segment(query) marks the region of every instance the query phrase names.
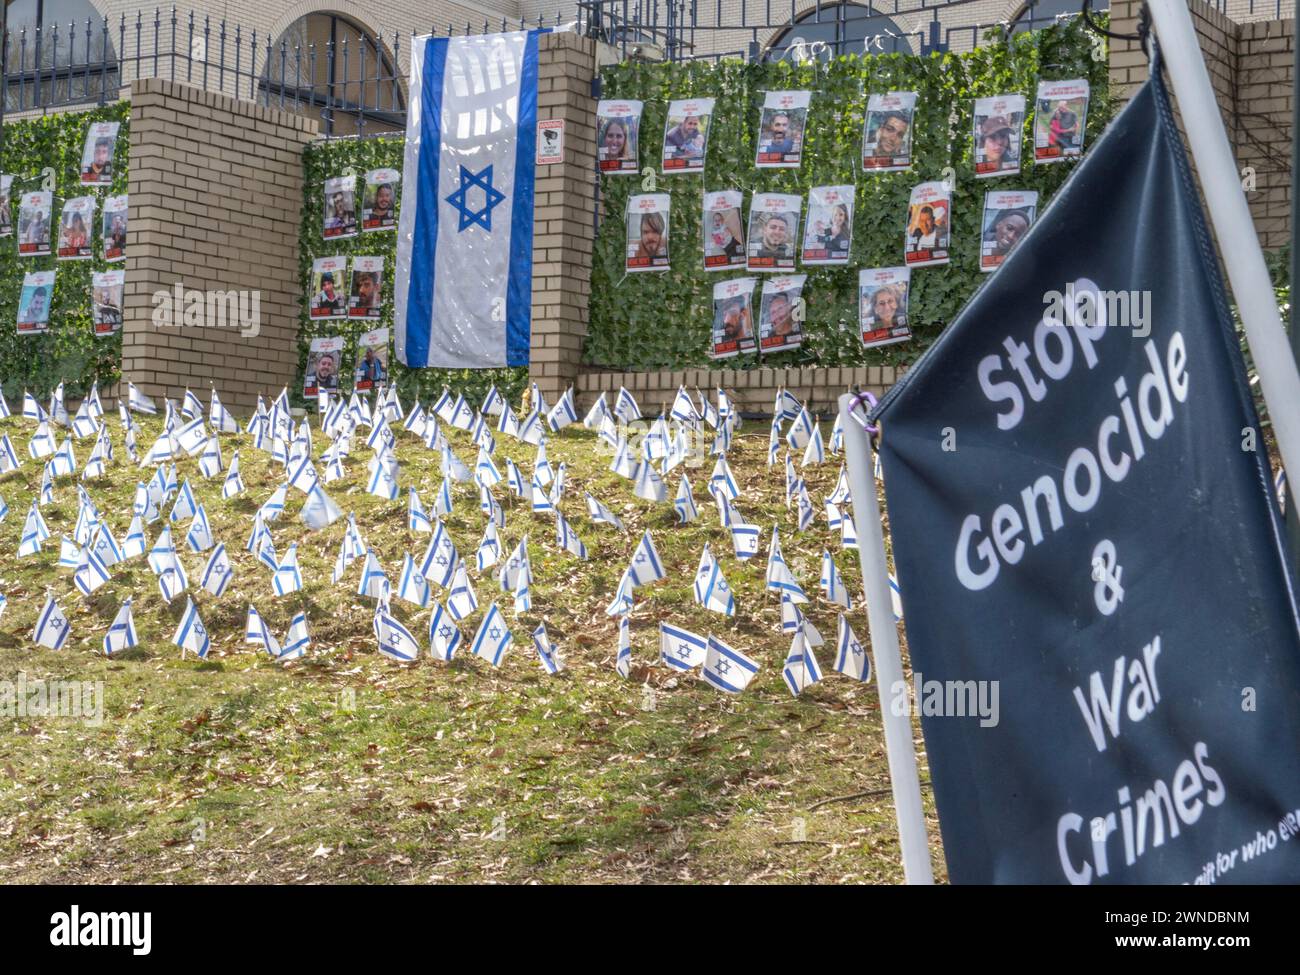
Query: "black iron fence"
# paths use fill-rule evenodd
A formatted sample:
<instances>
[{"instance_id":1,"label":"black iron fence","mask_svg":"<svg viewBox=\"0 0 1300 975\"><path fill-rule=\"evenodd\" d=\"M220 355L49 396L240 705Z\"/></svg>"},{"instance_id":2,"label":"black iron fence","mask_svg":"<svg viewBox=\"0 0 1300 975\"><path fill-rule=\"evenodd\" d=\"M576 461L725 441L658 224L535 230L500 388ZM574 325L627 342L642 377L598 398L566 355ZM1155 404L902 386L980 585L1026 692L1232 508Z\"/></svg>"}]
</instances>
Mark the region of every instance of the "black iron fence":
<instances>
[{"instance_id":1,"label":"black iron fence","mask_svg":"<svg viewBox=\"0 0 1300 975\"><path fill-rule=\"evenodd\" d=\"M141 78L163 78L318 117L327 136L378 134L402 129L405 118L406 53L412 35L400 31L346 34L317 43L304 33L275 37L173 7L97 21L4 29L0 46L0 115L103 103L116 99L122 86ZM981 0L877 0L868 4L798 0L628 0L577 0L567 13L529 23L507 20L428 26L439 37L564 24L614 46L622 56L672 60L735 58L825 58L849 53L910 52L974 48L997 26L1026 31L1047 25L1060 16L1076 16L1083 0L1028 0L1008 21L980 22ZM1291 14L1295 0L1212 0L1218 9L1261 17ZM1093 0L1093 10L1105 10L1107 0Z\"/></svg>"}]
</instances>

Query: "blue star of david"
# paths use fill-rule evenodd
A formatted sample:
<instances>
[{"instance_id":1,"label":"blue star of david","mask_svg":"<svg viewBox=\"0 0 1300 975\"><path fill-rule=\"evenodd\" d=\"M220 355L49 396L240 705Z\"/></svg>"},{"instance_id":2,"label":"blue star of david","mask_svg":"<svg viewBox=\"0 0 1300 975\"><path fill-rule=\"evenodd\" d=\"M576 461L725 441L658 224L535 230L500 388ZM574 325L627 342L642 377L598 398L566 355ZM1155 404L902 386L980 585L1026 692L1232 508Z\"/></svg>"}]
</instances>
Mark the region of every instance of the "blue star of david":
<instances>
[{"instance_id":1,"label":"blue star of david","mask_svg":"<svg viewBox=\"0 0 1300 975\"><path fill-rule=\"evenodd\" d=\"M439 635L444 639L449 639L452 633L452 629L450 625L445 624L439 628Z\"/></svg>"},{"instance_id":2,"label":"blue star of david","mask_svg":"<svg viewBox=\"0 0 1300 975\"><path fill-rule=\"evenodd\" d=\"M689 644L682 643L679 647L679 656L683 659L687 659L691 654L691 648Z\"/></svg>"},{"instance_id":3,"label":"blue star of david","mask_svg":"<svg viewBox=\"0 0 1300 975\"><path fill-rule=\"evenodd\" d=\"M500 636L500 632L498 628L494 627L489 630L490 637L494 640L498 639Z\"/></svg>"},{"instance_id":4,"label":"blue star of david","mask_svg":"<svg viewBox=\"0 0 1300 975\"><path fill-rule=\"evenodd\" d=\"M645 564L647 556L643 553L639 553L634 561L638 564Z\"/></svg>"},{"instance_id":5,"label":"blue star of david","mask_svg":"<svg viewBox=\"0 0 1300 975\"><path fill-rule=\"evenodd\" d=\"M851 652L856 656L862 655L863 649L859 642L854 641L850 646Z\"/></svg>"},{"instance_id":6,"label":"blue star of david","mask_svg":"<svg viewBox=\"0 0 1300 975\"><path fill-rule=\"evenodd\" d=\"M447 566L449 559L445 556L438 556L435 561L441 566Z\"/></svg>"},{"instance_id":7,"label":"blue star of david","mask_svg":"<svg viewBox=\"0 0 1300 975\"><path fill-rule=\"evenodd\" d=\"M716 670L719 675L725 675L729 670L730 665L728 661L724 659L717 660Z\"/></svg>"},{"instance_id":8,"label":"blue star of david","mask_svg":"<svg viewBox=\"0 0 1300 975\"><path fill-rule=\"evenodd\" d=\"M491 210L504 201L505 195L492 185L494 167L490 164L478 173L472 173L462 165L459 170L460 187L444 199L458 211L458 232L462 232L468 228L476 224L491 233ZM467 194L475 185L485 193L482 209L472 210L467 206Z\"/></svg>"}]
</instances>

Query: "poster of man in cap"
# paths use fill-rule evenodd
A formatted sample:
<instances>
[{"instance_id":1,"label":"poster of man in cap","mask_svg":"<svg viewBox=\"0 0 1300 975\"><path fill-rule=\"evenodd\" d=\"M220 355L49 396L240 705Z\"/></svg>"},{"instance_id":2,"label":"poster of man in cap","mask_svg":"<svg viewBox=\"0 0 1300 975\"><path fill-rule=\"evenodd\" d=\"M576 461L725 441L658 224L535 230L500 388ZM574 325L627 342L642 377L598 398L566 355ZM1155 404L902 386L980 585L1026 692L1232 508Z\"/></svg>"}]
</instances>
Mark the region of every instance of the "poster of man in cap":
<instances>
[{"instance_id":1,"label":"poster of man in cap","mask_svg":"<svg viewBox=\"0 0 1300 975\"><path fill-rule=\"evenodd\" d=\"M83 185L104 186L111 184L114 173L114 161L116 142L120 126L118 122L91 123L88 129L81 160L80 173L80 180Z\"/></svg>"},{"instance_id":2,"label":"poster of man in cap","mask_svg":"<svg viewBox=\"0 0 1300 975\"><path fill-rule=\"evenodd\" d=\"M1025 99L1023 95L1011 94L976 100L974 114L974 154L976 177L983 178L1020 173L1023 125L1025 115Z\"/></svg>"},{"instance_id":3,"label":"poster of man in cap","mask_svg":"<svg viewBox=\"0 0 1300 975\"><path fill-rule=\"evenodd\" d=\"M1034 131L1036 163L1060 162L1079 157L1083 152L1090 88L1089 83L1082 79L1064 81L1041 81L1037 88Z\"/></svg>"},{"instance_id":4,"label":"poster of man in cap","mask_svg":"<svg viewBox=\"0 0 1300 975\"><path fill-rule=\"evenodd\" d=\"M1026 235L1036 216L1038 193L1031 191L991 191L986 194L981 236L980 271L991 272L1001 265L1011 250Z\"/></svg>"},{"instance_id":5,"label":"poster of man in cap","mask_svg":"<svg viewBox=\"0 0 1300 975\"><path fill-rule=\"evenodd\" d=\"M311 295L309 303L309 317L313 319L338 319L345 318L347 304L344 290L344 280L346 269L346 257L340 255L320 258L313 260L311 287Z\"/></svg>"}]
</instances>

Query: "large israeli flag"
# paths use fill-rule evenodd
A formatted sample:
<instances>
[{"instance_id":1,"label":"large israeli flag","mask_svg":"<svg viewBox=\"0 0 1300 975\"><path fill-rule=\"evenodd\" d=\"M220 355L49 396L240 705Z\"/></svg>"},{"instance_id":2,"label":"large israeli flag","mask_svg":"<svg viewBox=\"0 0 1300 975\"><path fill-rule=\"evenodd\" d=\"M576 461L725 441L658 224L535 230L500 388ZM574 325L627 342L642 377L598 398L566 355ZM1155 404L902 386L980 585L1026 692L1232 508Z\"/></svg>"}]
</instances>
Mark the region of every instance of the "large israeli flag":
<instances>
[{"instance_id":1,"label":"large israeli flag","mask_svg":"<svg viewBox=\"0 0 1300 975\"><path fill-rule=\"evenodd\" d=\"M404 161L395 286L396 355L408 367L482 368L529 365L532 253L539 30L446 38L419 37L412 39L410 97Z\"/></svg>"}]
</instances>

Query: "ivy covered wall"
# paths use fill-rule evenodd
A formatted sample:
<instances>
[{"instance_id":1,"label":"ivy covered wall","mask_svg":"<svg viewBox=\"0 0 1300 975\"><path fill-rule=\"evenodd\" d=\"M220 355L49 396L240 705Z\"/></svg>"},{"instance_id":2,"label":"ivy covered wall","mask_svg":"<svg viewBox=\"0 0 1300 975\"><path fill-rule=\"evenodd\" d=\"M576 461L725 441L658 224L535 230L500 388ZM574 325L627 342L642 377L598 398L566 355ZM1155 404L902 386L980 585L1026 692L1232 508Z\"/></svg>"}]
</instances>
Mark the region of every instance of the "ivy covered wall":
<instances>
[{"instance_id":1,"label":"ivy covered wall","mask_svg":"<svg viewBox=\"0 0 1300 975\"><path fill-rule=\"evenodd\" d=\"M403 137L379 137L360 140L333 140L313 144L304 152L304 203L300 235L301 285L298 375L294 395L301 400L302 380L312 337L337 335L345 337L343 388L350 389L351 366L356 363L358 338L365 332L382 327L393 328L393 294L397 235L395 231L366 233L344 240L323 240L324 180L353 173L357 178L358 209L366 171L379 168L402 169L404 142ZM383 311L379 320L312 320L308 313L311 270L314 259L335 255L354 256L382 256L385 262L382 284ZM493 383L511 402L517 402L527 383L527 368L507 368L484 370L407 369L390 356L390 376L405 403L414 398L428 399L438 394L445 384L477 405Z\"/></svg>"},{"instance_id":2,"label":"ivy covered wall","mask_svg":"<svg viewBox=\"0 0 1300 975\"><path fill-rule=\"evenodd\" d=\"M1091 86L1085 153L1113 115L1105 50L1077 18L1042 31L1006 36L968 54L847 56L825 63L622 63L604 68L602 97L644 100L639 151L641 169L654 168L653 192L671 193L670 271L625 275L625 213L628 195L652 191L640 176L599 176L605 211L593 258L590 328L583 359L588 365L633 370L708 366L713 284L746 272L704 272L701 236L702 192L743 189L745 216L753 192L798 194L806 200L810 186L857 184L849 265L795 268L808 275L803 347L762 358L763 366L901 364L915 360L987 277L978 270L979 232L986 190L1037 190L1040 213L1072 170L1072 163L1035 166L1032 161L1032 108L1039 80L1089 79ZM857 285L859 269L903 265L903 236L911 188L922 181L943 179L948 166L955 174L950 265L913 269L909 312L915 337L907 343L866 350L857 336ZM860 165L863 123L868 94L895 90L919 92L911 172L864 175ZM1021 175L978 180L974 177L972 125L975 98L1020 92L1027 97ZM758 169L753 166L761 103L766 90L813 90L801 169ZM716 97L703 175L661 175L659 154L669 100L693 97ZM760 364L756 352L715 363L712 368L751 368Z\"/></svg>"},{"instance_id":3,"label":"ivy covered wall","mask_svg":"<svg viewBox=\"0 0 1300 975\"><path fill-rule=\"evenodd\" d=\"M0 239L0 384L11 406L20 405L24 388L44 397L62 380L70 399L74 401L89 391L92 383L104 386L116 382L120 376L122 330L109 337L96 338L92 330L91 273L125 266L103 262L102 204L109 196L126 194L129 141L129 103L123 101L87 112L63 113L5 123L3 145L0 151L0 172L14 177L11 200L16 234ZM46 167L53 171L52 233L56 235L63 204L68 199L89 194L96 197L94 260L58 260L54 257L18 257L16 233L18 195L42 189ZM95 189L80 184L80 162L88 126L101 120L122 122L115 153L114 177L111 187ZM16 328L19 299L25 272L56 270L48 332L20 337Z\"/></svg>"}]
</instances>

